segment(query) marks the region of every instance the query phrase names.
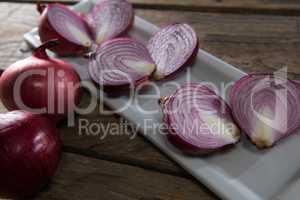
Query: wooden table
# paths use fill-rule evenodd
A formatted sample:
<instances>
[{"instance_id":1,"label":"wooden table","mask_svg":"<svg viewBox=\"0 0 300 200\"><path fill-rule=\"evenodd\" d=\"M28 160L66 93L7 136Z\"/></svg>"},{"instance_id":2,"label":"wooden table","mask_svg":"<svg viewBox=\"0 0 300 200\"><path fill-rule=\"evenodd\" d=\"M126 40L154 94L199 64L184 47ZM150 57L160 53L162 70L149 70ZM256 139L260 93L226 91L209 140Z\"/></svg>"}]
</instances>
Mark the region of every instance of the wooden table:
<instances>
[{"instance_id":1,"label":"wooden table","mask_svg":"<svg viewBox=\"0 0 300 200\"><path fill-rule=\"evenodd\" d=\"M259 71L264 72L271 72L287 65L290 78L300 81L300 2L295 0L283 1L270 0L266 1L256 0L132 0L136 9L136 14L158 25L163 25L172 22L189 22L196 30L200 39L200 47L219 57L229 63L247 72ZM103 140L98 137L78 134L78 127L69 128L62 123L60 130L64 143L62 158L58 171L50 184L37 195L36 199L103 199L114 200L137 199L143 200L200 199L218 199L206 187L199 183L147 141L140 135L133 140L127 135L109 136ZM38 14L35 10L35 5L26 0L13 3L0 3L0 67L4 68L15 61L30 55L30 50L23 40L22 35L37 25ZM117 116L98 114L96 111L86 116L78 116L77 119L86 118L91 121L97 121L105 124L114 123L120 124L121 117ZM91 98L86 94L81 103L83 104ZM63 0L63 2L71 4L75 2L71 0ZM6 110L1 106L2 112Z\"/></svg>"}]
</instances>

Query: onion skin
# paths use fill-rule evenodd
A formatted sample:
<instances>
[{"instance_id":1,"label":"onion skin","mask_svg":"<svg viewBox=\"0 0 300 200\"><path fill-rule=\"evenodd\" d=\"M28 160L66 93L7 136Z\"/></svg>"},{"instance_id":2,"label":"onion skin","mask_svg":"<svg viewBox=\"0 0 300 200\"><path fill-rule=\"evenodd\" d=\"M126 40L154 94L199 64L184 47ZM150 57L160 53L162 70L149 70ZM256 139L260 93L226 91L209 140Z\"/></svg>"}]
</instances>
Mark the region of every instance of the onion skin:
<instances>
[{"instance_id":1,"label":"onion skin","mask_svg":"<svg viewBox=\"0 0 300 200\"><path fill-rule=\"evenodd\" d=\"M109 40L99 45L95 52L90 55L89 73L93 81L98 85L111 89L130 88L130 85L134 87L148 80L149 77L155 69L155 65L150 56L145 46L142 44L130 38L114 38L116 39Z\"/></svg>"},{"instance_id":2,"label":"onion skin","mask_svg":"<svg viewBox=\"0 0 300 200\"><path fill-rule=\"evenodd\" d=\"M231 146L239 141L240 133L239 128L234 123L231 115L231 111L229 107L222 98L218 96L215 92L205 85L193 83L189 83L182 86L178 89L170 96L161 98L159 103L162 107L163 113L163 121L166 127L166 131L169 142L185 153L191 155L206 155L226 148ZM217 132L212 132L213 128L217 128ZM226 129L230 126L233 129Z\"/></svg>"},{"instance_id":3,"label":"onion skin","mask_svg":"<svg viewBox=\"0 0 300 200\"><path fill-rule=\"evenodd\" d=\"M298 84L288 79L286 79L280 76L266 73L256 73L247 75L238 80L231 89L229 96L234 118L241 128L255 145L259 148L268 148L273 146L280 140L295 132L295 131L300 125L300 90Z\"/></svg>"},{"instance_id":4,"label":"onion skin","mask_svg":"<svg viewBox=\"0 0 300 200\"><path fill-rule=\"evenodd\" d=\"M61 141L59 137L58 132L54 124L48 119L39 115L35 115L24 111L12 111L14 112L2 113L0 115L0 175L1 179L0 184L0 197L5 198L24 198L35 194L43 188L49 181L56 171L60 159L61 151Z\"/></svg>"},{"instance_id":5,"label":"onion skin","mask_svg":"<svg viewBox=\"0 0 300 200\"><path fill-rule=\"evenodd\" d=\"M124 0L103 0L98 2L89 14L88 17L88 21L91 27L93 37L96 43L100 44L107 40L122 36L128 32L132 28L134 21L134 13L133 9L131 5L128 1Z\"/></svg>"},{"instance_id":6,"label":"onion skin","mask_svg":"<svg viewBox=\"0 0 300 200\"><path fill-rule=\"evenodd\" d=\"M157 67L153 77L157 80L163 80L175 74L183 67L187 66L193 63L197 55L199 47L199 42L196 34L192 27L187 24L176 23L167 26L156 33L149 41L147 47L153 60L155 61Z\"/></svg>"},{"instance_id":7,"label":"onion skin","mask_svg":"<svg viewBox=\"0 0 300 200\"><path fill-rule=\"evenodd\" d=\"M51 103L54 108L51 112L41 113L55 121L59 121L67 116L68 112L73 112L74 106L79 103L81 95L81 88L78 89L69 87L69 85L75 86L80 84L80 78L72 67L72 66L59 59L51 58L46 54L45 49L51 46L55 46L57 41L50 41L45 43L34 51L33 55L23 60L18 61L7 68L0 77L0 98L5 107L9 110L25 110L27 109L19 106L17 100L14 96L14 88L16 85L16 80L26 72L34 72L38 70L42 71L45 74L33 74L24 79L20 87L20 98L26 106L32 109L47 108L47 112ZM48 101L48 77L50 77L50 70L53 70L54 74L53 76L54 80L49 81L50 86L53 86L53 102L49 102ZM59 105L64 106L63 109L59 109ZM61 98L63 94L64 98Z\"/></svg>"},{"instance_id":8,"label":"onion skin","mask_svg":"<svg viewBox=\"0 0 300 200\"><path fill-rule=\"evenodd\" d=\"M49 21L48 19L48 15L49 9L53 8L54 7L60 7L66 10L68 10L68 12L72 12L72 15L74 15L74 18L78 18L78 20L81 20L85 25L86 29L86 33L91 37L89 27L83 15L78 15L65 6L61 4L55 3L56 4L51 4L46 7L43 7L38 4L38 8L37 9L41 14L41 15L38 28L38 32L42 43L46 42L50 40L57 39L59 40L59 45L50 48L50 50L56 53L57 55L62 56L78 56L82 55L87 52L90 46L85 46L72 42L58 33L53 27Z\"/></svg>"}]
</instances>

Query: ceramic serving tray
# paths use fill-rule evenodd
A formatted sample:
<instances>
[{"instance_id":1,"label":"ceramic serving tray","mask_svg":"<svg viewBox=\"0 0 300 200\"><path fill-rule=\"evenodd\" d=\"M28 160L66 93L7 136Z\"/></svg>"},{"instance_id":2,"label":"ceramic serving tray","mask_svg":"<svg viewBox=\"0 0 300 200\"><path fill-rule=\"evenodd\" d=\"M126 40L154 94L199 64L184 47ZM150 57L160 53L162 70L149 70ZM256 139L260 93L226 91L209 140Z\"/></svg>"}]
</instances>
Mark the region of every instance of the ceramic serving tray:
<instances>
[{"instance_id":1,"label":"ceramic serving tray","mask_svg":"<svg viewBox=\"0 0 300 200\"><path fill-rule=\"evenodd\" d=\"M141 107L146 110L159 110L157 100L157 98L140 98L138 106L133 102L124 110L120 114L130 121L134 123L147 138L163 152L173 159L198 180L224 199L249 200L278 199L298 199L300 192L300 152L300 137L297 133L282 141L278 145L271 149L262 151L256 149L247 139L243 137L240 143L230 150L206 157L191 157L185 156L167 142L165 136L161 134L157 134L158 130L152 126L145 126L145 121L152 124L162 124L162 113L146 114L140 110ZM217 85L231 83L243 76L245 73L200 49L195 64L189 68L189 75L185 72L179 73L174 81L182 85L188 79L194 82L201 82L205 81L213 83ZM133 29L129 33L130 36L142 42L145 42L160 28L136 16ZM79 58L68 58L67 61L71 63L80 75L83 80L90 81L87 69L87 61ZM124 96L111 98L104 94L104 102L112 108L116 110L128 102L128 97ZM40 43L36 28L30 32L24 35L26 41L33 46L37 47ZM81 12L86 12L93 6L94 2L88 0L80 2L72 8ZM174 92L174 88L168 86L167 82L161 82L156 84L158 84L161 95L167 95ZM145 95L154 93L151 88L143 92Z\"/></svg>"}]
</instances>

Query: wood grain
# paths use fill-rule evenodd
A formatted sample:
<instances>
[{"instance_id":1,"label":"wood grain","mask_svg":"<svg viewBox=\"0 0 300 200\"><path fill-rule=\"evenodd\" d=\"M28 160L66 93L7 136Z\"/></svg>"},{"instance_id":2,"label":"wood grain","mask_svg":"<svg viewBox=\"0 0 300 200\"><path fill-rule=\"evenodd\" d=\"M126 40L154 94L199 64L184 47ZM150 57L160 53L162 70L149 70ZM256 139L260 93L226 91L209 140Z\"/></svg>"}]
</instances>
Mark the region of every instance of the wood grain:
<instances>
[{"instance_id":1,"label":"wood grain","mask_svg":"<svg viewBox=\"0 0 300 200\"><path fill-rule=\"evenodd\" d=\"M219 0L186 0L182 1L176 0L128 0L137 8L157 9L174 10L199 11L204 12L213 12L246 13L254 13L273 14L296 15L300 15L299 11L300 9L300 2L296 0L287 0L283 1L273 0ZM61 2L71 4L78 2L80 0L39 0L45 2ZM36 2L36 0L12 0L15 2Z\"/></svg>"},{"instance_id":2,"label":"wood grain","mask_svg":"<svg viewBox=\"0 0 300 200\"><path fill-rule=\"evenodd\" d=\"M159 151L135 130L134 129L132 124L119 116L113 115L106 115L99 113L99 103L96 109L91 113L87 115L78 115L76 121L76 127L68 127L65 123L61 127L61 133L65 146L64 151L82 154L88 156L120 163L129 164L165 173L181 176L188 176L185 172L172 161L171 161ZM85 92L81 102L81 107L86 107L93 97L90 97L87 92ZM86 130L86 123L91 127L91 123L101 128L100 132L97 128Z\"/></svg>"},{"instance_id":3,"label":"wood grain","mask_svg":"<svg viewBox=\"0 0 300 200\"><path fill-rule=\"evenodd\" d=\"M202 189L196 181L185 178L159 173L131 166L119 164L68 153L64 153L58 170L51 184L43 191L35 197L35 199L68 200L79 200L83 199L90 200L98 199L105 200L183 200L194 200L196 199L207 200L218 199L206 189Z\"/></svg>"},{"instance_id":4,"label":"wood grain","mask_svg":"<svg viewBox=\"0 0 300 200\"><path fill-rule=\"evenodd\" d=\"M296 80L300 80L300 60L298 59L300 48L300 17L284 16L248 15L203 13L195 12L181 12L180 15L175 11L165 11L143 10L139 9L137 14L155 24L162 26L174 22L189 22L195 28L200 40L200 48L204 49L238 68L248 72L272 72L284 67L288 67L289 77Z\"/></svg>"},{"instance_id":5,"label":"wood grain","mask_svg":"<svg viewBox=\"0 0 300 200\"><path fill-rule=\"evenodd\" d=\"M39 196L44 199L78 199L85 198L90 199L101 198L102 194L104 199L174 199L183 199L182 194L187 195L188 199L213 198L210 194L203 195L204 187L189 181L189 177L176 165L140 136L136 136L132 141L128 135L116 136L109 136L101 141L98 136L84 135L78 132L78 122L76 127L67 127L62 123L60 130L65 144L64 151L84 155L82 156L65 153L59 170L51 185ZM300 17L284 16L226 14L191 12L162 11L143 9L138 9L136 14L160 26L176 21L190 23L198 33L201 47L231 64L247 72L262 71L273 71L288 65L289 77L296 80L300 80L300 61L298 57L300 50L300 36L299 32ZM29 54L23 54L19 50L26 47L21 36L36 25L38 16L34 5L7 3L0 3L0 26L5 28L0 29L0 67L4 68ZM77 120L84 118L90 121L101 121L101 123L120 123L120 117L112 116L105 116L94 112L85 116L78 116ZM117 179L112 178L110 174L117 174ZM138 191L146 191L145 197ZM88 97L84 97L82 102L88 101ZM2 105L0 111L5 111ZM100 159L106 160L110 162L101 161ZM113 184L117 185L115 189Z\"/></svg>"}]
</instances>

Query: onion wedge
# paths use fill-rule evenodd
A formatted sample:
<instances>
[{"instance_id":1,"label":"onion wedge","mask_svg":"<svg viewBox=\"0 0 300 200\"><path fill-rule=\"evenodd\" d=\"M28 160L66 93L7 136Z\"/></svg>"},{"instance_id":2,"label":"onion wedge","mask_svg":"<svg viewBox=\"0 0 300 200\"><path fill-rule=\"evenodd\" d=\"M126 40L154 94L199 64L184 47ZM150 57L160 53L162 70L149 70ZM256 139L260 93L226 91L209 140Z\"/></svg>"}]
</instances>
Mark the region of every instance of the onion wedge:
<instances>
[{"instance_id":1,"label":"onion wedge","mask_svg":"<svg viewBox=\"0 0 300 200\"><path fill-rule=\"evenodd\" d=\"M147 47L149 51L152 58L156 64L157 67L153 77L158 80L163 79L176 71L182 67L187 65L191 63L197 55L198 51L198 40L195 32L192 27L187 24L181 24L177 23L168 26L162 29L151 38L149 42Z\"/></svg>"},{"instance_id":2,"label":"onion wedge","mask_svg":"<svg viewBox=\"0 0 300 200\"><path fill-rule=\"evenodd\" d=\"M277 141L293 133L300 125L300 90L298 85L292 81L278 75L268 74L251 74L245 76L236 82L230 91L230 104L232 108L234 117L241 128L258 148L265 148L273 146Z\"/></svg>"},{"instance_id":3,"label":"onion wedge","mask_svg":"<svg viewBox=\"0 0 300 200\"><path fill-rule=\"evenodd\" d=\"M226 146L239 142L240 133L239 128L235 125L231 116L231 110L222 98L219 96L209 87L202 84L190 83L182 86L178 89L171 96L162 98L160 101L164 116L164 120L167 130L167 137L170 142L186 153L199 155L210 153L223 148Z\"/></svg>"},{"instance_id":4,"label":"onion wedge","mask_svg":"<svg viewBox=\"0 0 300 200\"><path fill-rule=\"evenodd\" d=\"M134 18L134 12L132 7L130 3L125 0L103 0L94 6L91 12L88 16L89 23L92 28L93 35L95 40L97 44L101 44L103 41L117 37L127 32L133 24Z\"/></svg>"},{"instance_id":5,"label":"onion wedge","mask_svg":"<svg viewBox=\"0 0 300 200\"><path fill-rule=\"evenodd\" d=\"M53 39L59 39L59 45L55 47L51 48L52 51L61 56L80 55L86 52L87 49L91 47L92 43L93 43L91 38L89 29L87 24L84 18L68 8L62 4L54 3L55 4L50 4L46 7L42 7L41 5L38 5L38 9L42 15L40 21L38 30L40 38L43 43Z\"/></svg>"},{"instance_id":6,"label":"onion wedge","mask_svg":"<svg viewBox=\"0 0 300 200\"><path fill-rule=\"evenodd\" d=\"M142 80L146 80L151 74L155 70L155 65L150 56L148 52L146 47L142 44L130 38L116 38L105 42L98 46L95 52L91 54L90 58L89 71L92 80L100 85L105 86L115 86L134 85L138 84Z\"/></svg>"}]
</instances>

